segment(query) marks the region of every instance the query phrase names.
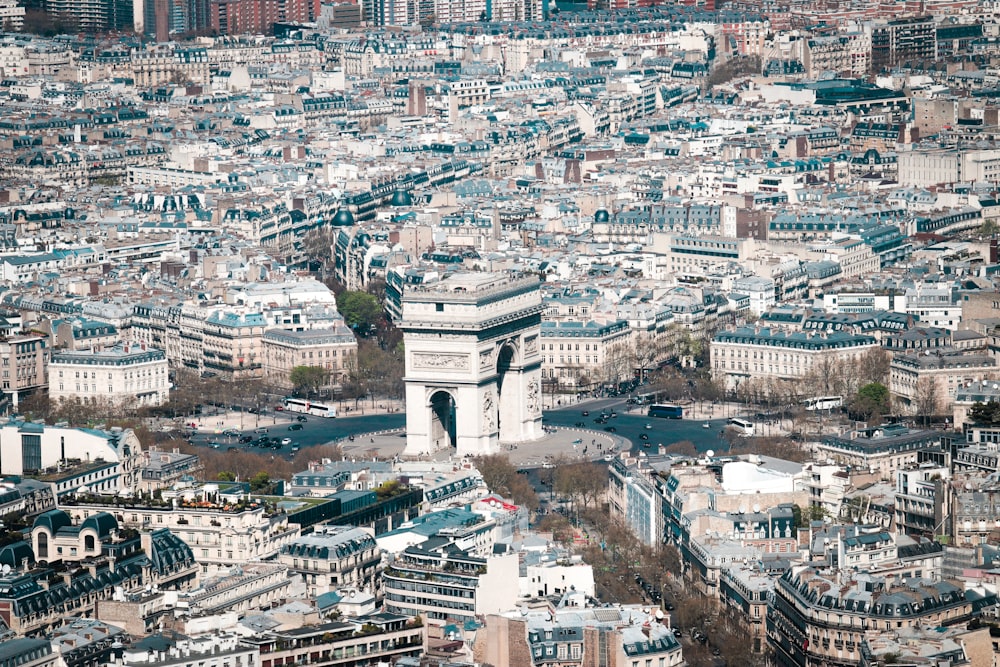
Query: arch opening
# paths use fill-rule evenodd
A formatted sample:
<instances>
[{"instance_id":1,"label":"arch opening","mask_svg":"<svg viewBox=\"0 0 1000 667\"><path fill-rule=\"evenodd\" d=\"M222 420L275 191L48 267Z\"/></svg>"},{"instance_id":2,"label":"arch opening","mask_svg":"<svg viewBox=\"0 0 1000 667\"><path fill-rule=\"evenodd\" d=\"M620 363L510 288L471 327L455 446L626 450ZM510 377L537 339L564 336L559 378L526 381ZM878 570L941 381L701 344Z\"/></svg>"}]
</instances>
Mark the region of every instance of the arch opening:
<instances>
[{"instance_id":1,"label":"arch opening","mask_svg":"<svg viewBox=\"0 0 1000 667\"><path fill-rule=\"evenodd\" d=\"M457 447L455 411L455 399L448 391L437 391L430 397L431 423L431 439L435 444L435 450L444 447Z\"/></svg>"}]
</instances>

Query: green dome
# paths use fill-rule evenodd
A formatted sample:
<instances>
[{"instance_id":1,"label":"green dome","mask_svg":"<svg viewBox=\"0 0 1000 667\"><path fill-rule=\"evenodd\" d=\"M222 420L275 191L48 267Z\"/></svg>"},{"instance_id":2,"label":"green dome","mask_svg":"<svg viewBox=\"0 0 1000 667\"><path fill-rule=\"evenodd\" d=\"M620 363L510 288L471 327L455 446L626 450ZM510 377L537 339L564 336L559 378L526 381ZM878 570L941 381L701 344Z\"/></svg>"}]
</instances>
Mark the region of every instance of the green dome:
<instances>
[{"instance_id":1,"label":"green dome","mask_svg":"<svg viewBox=\"0 0 1000 667\"><path fill-rule=\"evenodd\" d=\"M34 553L30 545L24 541L19 541L7 545L0 549L0 565L7 565L12 569L18 569L24 562L35 563L35 558Z\"/></svg>"},{"instance_id":2,"label":"green dome","mask_svg":"<svg viewBox=\"0 0 1000 667\"><path fill-rule=\"evenodd\" d=\"M606 223L610 221L610 215L608 211L604 209L600 209L596 211L594 218L595 223Z\"/></svg>"},{"instance_id":3,"label":"green dome","mask_svg":"<svg viewBox=\"0 0 1000 667\"><path fill-rule=\"evenodd\" d=\"M62 510L57 509L53 509L40 514L35 520L33 524L33 529L39 527L47 528L50 534L54 535L62 528L72 526L72 520L68 513Z\"/></svg>"},{"instance_id":4,"label":"green dome","mask_svg":"<svg viewBox=\"0 0 1000 667\"><path fill-rule=\"evenodd\" d=\"M412 206L413 202L412 197L409 192L401 190L397 190L393 195L390 201L390 205L394 207L405 207Z\"/></svg>"},{"instance_id":5,"label":"green dome","mask_svg":"<svg viewBox=\"0 0 1000 667\"><path fill-rule=\"evenodd\" d=\"M344 209L340 209L335 215L331 223L335 226L350 226L354 225L354 215L348 210Z\"/></svg>"},{"instance_id":6,"label":"green dome","mask_svg":"<svg viewBox=\"0 0 1000 667\"><path fill-rule=\"evenodd\" d=\"M110 535L118 529L118 523L114 516L107 512L98 512L84 520L80 529L93 528L99 537L106 537Z\"/></svg>"}]
</instances>

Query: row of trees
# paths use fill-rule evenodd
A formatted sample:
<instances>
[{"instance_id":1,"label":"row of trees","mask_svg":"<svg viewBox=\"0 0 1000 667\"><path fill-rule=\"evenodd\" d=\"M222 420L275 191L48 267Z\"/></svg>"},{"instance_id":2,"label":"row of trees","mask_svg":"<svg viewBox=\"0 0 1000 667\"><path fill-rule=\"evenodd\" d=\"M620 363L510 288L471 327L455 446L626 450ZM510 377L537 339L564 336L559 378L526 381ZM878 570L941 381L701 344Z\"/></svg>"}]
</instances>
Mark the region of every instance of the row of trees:
<instances>
[{"instance_id":1,"label":"row of trees","mask_svg":"<svg viewBox=\"0 0 1000 667\"><path fill-rule=\"evenodd\" d=\"M735 455L745 455L754 454L772 457L795 462L803 463L809 460L809 453L797 442L788 437L780 436L767 436L750 439L741 437L734 429L726 429L724 436L729 445L729 453ZM682 440L668 444L664 448L667 453L680 456L696 457L701 454L691 440Z\"/></svg>"},{"instance_id":2,"label":"row of trees","mask_svg":"<svg viewBox=\"0 0 1000 667\"><path fill-rule=\"evenodd\" d=\"M578 389L587 390L604 386L612 387L638 376L645 378L655 374L661 365L669 359L675 359L681 367L707 367L707 357L712 331L693 332L679 324L673 324L668 331L657 335L651 333L633 334L628 341L610 344L605 350L602 363L598 365L568 362L559 363L563 371L562 380L549 382L552 392L556 391L559 383L570 384Z\"/></svg>"},{"instance_id":3,"label":"row of trees","mask_svg":"<svg viewBox=\"0 0 1000 667\"><path fill-rule=\"evenodd\" d=\"M568 499L584 511L597 508L599 499L606 489L608 476L606 467L589 462L575 462L561 457L554 462L553 467L540 469L541 483L550 488L552 493ZM537 493L526 475L519 473L505 454L476 456L474 462L489 489L532 511L538 510L539 500Z\"/></svg>"},{"instance_id":4,"label":"row of trees","mask_svg":"<svg viewBox=\"0 0 1000 667\"><path fill-rule=\"evenodd\" d=\"M165 444L176 446L181 452L198 455L203 467L201 477L206 480L237 481L249 482L254 493L266 493L272 489L274 481L291 479L293 474L307 469L309 462L326 458L337 461L343 456L340 448L335 445L325 445L304 449L291 458L277 456L265 451L259 452L241 449L229 451L195 448L180 440L176 440Z\"/></svg>"},{"instance_id":5,"label":"row of trees","mask_svg":"<svg viewBox=\"0 0 1000 667\"><path fill-rule=\"evenodd\" d=\"M624 524L610 517L605 508L591 507L580 515L589 539L575 549L593 569L597 594L601 599L633 603L648 602L637 580L637 576L663 593L665 600L671 600L674 608L671 612L672 626L686 630L697 628L711 633L711 647L692 642L684 648L685 661L693 667L708 667L715 664L712 648L717 648L726 664L754 666L765 664L765 656L755 654L753 644L746 635L745 620L729 615L724 611L720 616L717 604L694 589L683 589L676 585L682 574L681 554L670 545L644 545ZM540 522L539 529L552 533L554 539L571 547L575 531L567 519L557 514L549 514Z\"/></svg>"},{"instance_id":6,"label":"row of trees","mask_svg":"<svg viewBox=\"0 0 1000 667\"><path fill-rule=\"evenodd\" d=\"M864 386L874 383L886 384L891 358L888 352L881 348L874 348L859 356L853 363L842 363L830 357L823 357L813 364L809 371L802 379L786 380L774 377L764 378L752 378L740 383L735 389L736 397L740 402L772 408L778 408L797 405L807 398L817 396L843 396L849 400Z\"/></svg>"},{"instance_id":7,"label":"row of trees","mask_svg":"<svg viewBox=\"0 0 1000 667\"><path fill-rule=\"evenodd\" d=\"M391 398L402 397L404 389L403 377L404 373L404 352L401 344L390 350L384 349L371 339L360 339L357 357L348 362L339 389L339 394L341 398L358 400L365 396L371 396L374 402L376 395ZM330 384L330 371L320 366L295 366L290 373L290 380L296 393L301 395L313 392L319 392Z\"/></svg>"}]
</instances>

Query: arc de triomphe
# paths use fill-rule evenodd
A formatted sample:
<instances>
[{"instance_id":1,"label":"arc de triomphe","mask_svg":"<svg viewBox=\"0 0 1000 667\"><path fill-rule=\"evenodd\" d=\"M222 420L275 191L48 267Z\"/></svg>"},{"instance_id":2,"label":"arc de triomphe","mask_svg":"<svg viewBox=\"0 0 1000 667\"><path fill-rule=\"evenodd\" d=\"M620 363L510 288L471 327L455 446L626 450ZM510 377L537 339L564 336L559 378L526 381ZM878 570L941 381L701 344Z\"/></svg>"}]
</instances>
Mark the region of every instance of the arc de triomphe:
<instances>
[{"instance_id":1,"label":"arc de triomphe","mask_svg":"<svg viewBox=\"0 0 1000 667\"><path fill-rule=\"evenodd\" d=\"M519 443L537 439L542 436L540 326L542 307L540 285L536 278L511 279L499 274L461 273L431 285L408 288L403 294L401 328L404 332L407 441L405 455L425 455L446 447L454 447L459 455L479 455L499 452L501 443Z\"/></svg>"}]
</instances>

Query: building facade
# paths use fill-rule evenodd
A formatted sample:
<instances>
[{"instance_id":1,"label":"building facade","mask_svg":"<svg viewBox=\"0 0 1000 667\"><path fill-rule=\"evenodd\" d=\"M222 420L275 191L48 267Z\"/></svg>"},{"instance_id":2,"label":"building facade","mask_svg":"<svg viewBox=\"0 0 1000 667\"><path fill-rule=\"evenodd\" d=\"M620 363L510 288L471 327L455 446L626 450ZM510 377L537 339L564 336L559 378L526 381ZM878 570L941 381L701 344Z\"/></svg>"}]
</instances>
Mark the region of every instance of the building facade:
<instances>
[{"instance_id":1,"label":"building facade","mask_svg":"<svg viewBox=\"0 0 1000 667\"><path fill-rule=\"evenodd\" d=\"M872 337L845 333L815 334L779 331L766 328L744 328L721 332L714 337L710 350L710 365L717 378L723 380L727 389L734 390L749 380L774 379L797 381L806 378L824 363L836 367L853 364L866 352L878 347L878 342Z\"/></svg>"},{"instance_id":2,"label":"building facade","mask_svg":"<svg viewBox=\"0 0 1000 667\"><path fill-rule=\"evenodd\" d=\"M77 399L85 403L95 403L106 402L117 405L155 406L166 402L169 390L168 363L165 353L161 350L125 344L101 351L75 350L54 352L49 363L50 384L49 391L50 400L59 401Z\"/></svg>"},{"instance_id":3,"label":"building facade","mask_svg":"<svg viewBox=\"0 0 1000 667\"><path fill-rule=\"evenodd\" d=\"M344 588L357 588L376 594L376 572L381 559L381 551L373 538L366 532L358 528L342 526L319 526L311 534L299 537L282 547L277 560L289 567L291 572L300 575L311 595L318 595Z\"/></svg>"},{"instance_id":4,"label":"building facade","mask_svg":"<svg viewBox=\"0 0 1000 667\"><path fill-rule=\"evenodd\" d=\"M330 329L317 329L302 331L290 331L282 329L270 329L264 332L262 347L264 375L272 384L287 388L293 387L290 378L292 369L298 366L310 366L323 368L328 374L328 385L335 389L344 385L350 374L356 370L357 356L357 341L352 332L344 324Z\"/></svg>"}]
</instances>

